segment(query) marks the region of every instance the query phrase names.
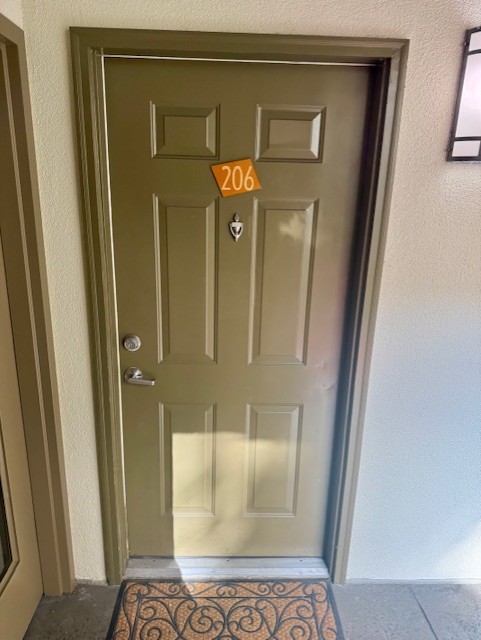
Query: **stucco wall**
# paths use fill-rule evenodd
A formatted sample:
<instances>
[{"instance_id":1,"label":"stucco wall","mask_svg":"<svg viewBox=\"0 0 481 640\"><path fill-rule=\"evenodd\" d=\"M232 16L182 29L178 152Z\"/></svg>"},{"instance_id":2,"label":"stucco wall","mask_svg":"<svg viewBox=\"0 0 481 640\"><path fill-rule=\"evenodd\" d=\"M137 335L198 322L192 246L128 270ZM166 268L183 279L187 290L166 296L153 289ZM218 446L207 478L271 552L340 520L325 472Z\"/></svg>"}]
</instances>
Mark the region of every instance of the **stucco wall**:
<instances>
[{"instance_id":1,"label":"stucco wall","mask_svg":"<svg viewBox=\"0 0 481 640\"><path fill-rule=\"evenodd\" d=\"M0 0L0 14L2 14L17 25L17 26L22 27L22 0Z\"/></svg>"},{"instance_id":2,"label":"stucco wall","mask_svg":"<svg viewBox=\"0 0 481 640\"><path fill-rule=\"evenodd\" d=\"M480 496L481 420L481 166L447 164L444 158L455 95L464 29L481 24L481 6L478 0L361 0L245 0L239 3L222 0L120 0L109 2L90 0L25 0L23 9L29 61L40 184L61 403L76 570L79 578L102 579L104 574L88 348L84 272L81 266L80 216L76 172L70 66L67 29L70 25L87 26L290 33L411 38L411 47L390 223L375 340L356 510L348 575L354 579L481 578L481 505Z\"/></svg>"}]
</instances>

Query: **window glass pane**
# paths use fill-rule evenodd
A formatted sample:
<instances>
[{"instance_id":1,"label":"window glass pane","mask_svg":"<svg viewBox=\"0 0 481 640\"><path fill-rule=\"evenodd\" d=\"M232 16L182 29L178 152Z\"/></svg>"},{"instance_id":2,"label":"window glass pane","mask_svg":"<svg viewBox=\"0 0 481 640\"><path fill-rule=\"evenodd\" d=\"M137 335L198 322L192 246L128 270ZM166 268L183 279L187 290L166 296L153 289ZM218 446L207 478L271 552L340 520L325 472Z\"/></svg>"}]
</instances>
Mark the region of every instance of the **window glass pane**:
<instances>
[{"instance_id":1,"label":"window glass pane","mask_svg":"<svg viewBox=\"0 0 481 640\"><path fill-rule=\"evenodd\" d=\"M478 31L471 34L470 42L469 47L469 51L477 50L481 50L481 31Z\"/></svg>"},{"instance_id":2,"label":"window glass pane","mask_svg":"<svg viewBox=\"0 0 481 640\"><path fill-rule=\"evenodd\" d=\"M467 62L458 117L457 127L455 137L481 136L481 54L474 54L467 57Z\"/></svg>"},{"instance_id":3,"label":"window glass pane","mask_svg":"<svg viewBox=\"0 0 481 640\"><path fill-rule=\"evenodd\" d=\"M0 579L1 579L10 565L12 560L10 543L7 526L6 516L2 486L0 480Z\"/></svg>"},{"instance_id":4,"label":"window glass pane","mask_svg":"<svg viewBox=\"0 0 481 640\"><path fill-rule=\"evenodd\" d=\"M479 154L480 148L480 141L456 141L453 146L452 157L470 157L477 158Z\"/></svg>"}]
</instances>

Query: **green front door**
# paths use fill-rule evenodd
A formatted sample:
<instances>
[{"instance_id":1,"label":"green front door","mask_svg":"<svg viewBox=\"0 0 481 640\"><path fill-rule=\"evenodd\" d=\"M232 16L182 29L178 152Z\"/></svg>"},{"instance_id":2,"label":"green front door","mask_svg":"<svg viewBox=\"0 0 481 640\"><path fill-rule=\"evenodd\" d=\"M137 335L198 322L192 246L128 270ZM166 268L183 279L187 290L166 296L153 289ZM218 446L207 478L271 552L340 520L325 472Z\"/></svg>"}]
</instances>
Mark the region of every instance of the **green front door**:
<instances>
[{"instance_id":1,"label":"green front door","mask_svg":"<svg viewBox=\"0 0 481 640\"><path fill-rule=\"evenodd\" d=\"M136 367L156 386L144 386L121 381L129 543L131 555L238 556L320 556L322 552L344 321L371 75L368 67L110 58L105 65L106 105L121 371ZM222 199L211 170L211 165L251 157L263 189ZM131 352L121 345L123 337L133 333L141 339L140 349ZM244 229L236 242L228 227L236 213Z\"/></svg>"}]
</instances>

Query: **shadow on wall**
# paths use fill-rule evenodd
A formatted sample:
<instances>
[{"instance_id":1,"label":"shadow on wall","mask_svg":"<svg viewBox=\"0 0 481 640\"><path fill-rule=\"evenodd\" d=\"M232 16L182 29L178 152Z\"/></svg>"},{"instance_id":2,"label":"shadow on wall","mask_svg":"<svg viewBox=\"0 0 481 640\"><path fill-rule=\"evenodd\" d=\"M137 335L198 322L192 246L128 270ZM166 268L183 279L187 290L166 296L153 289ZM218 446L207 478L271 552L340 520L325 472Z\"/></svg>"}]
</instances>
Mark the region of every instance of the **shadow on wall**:
<instances>
[{"instance_id":1,"label":"shadow on wall","mask_svg":"<svg viewBox=\"0 0 481 640\"><path fill-rule=\"evenodd\" d=\"M381 321L376 337L384 357L373 361L348 576L349 579L409 580L424 579L481 579L481 505L480 496L481 414L479 371L479 332L476 305L464 298L461 283L459 290L451 293L451 304L441 308L434 292L425 291L422 299L411 298L409 306L401 299L386 303L384 311L390 315L390 327Z\"/></svg>"}]
</instances>

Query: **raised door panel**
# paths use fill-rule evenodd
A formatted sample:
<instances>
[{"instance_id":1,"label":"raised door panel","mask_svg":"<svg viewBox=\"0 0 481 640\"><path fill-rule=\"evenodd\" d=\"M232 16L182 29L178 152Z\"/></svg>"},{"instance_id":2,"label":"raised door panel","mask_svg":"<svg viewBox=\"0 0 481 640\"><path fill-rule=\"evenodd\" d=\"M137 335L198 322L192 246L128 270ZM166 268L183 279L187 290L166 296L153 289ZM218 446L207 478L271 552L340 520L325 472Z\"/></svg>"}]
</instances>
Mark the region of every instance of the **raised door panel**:
<instances>
[{"instance_id":1,"label":"raised door panel","mask_svg":"<svg viewBox=\"0 0 481 640\"><path fill-rule=\"evenodd\" d=\"M257 109L257 149L256 156L258 161L282 161L321 162L325 117L325 108L321 106L261 105Z\"/></svg>"},{"instance_id":2,"label":"raised door panel","mask_svg":"<svg viewBox=\"0 0 481 640\"><path fill-rule=\"evenodd\" d=\"M296 507L298 470L299 462L299 447L301 432L302 407L298 405L250 405L248 409L247 434L246 497L245 515L267 517L294 516Z\"/></svg>"},{"instance_id":3,"label":"raised door panel","mask_svg":"<svg viewBox=\"0 0 481 640\"><path fill-rule=\"evenodd\" d=\"M151 126L152 156L160 158L218 158L218 139L219 111L218 107L168 107L151 104Z\"/></svg>"},{"instance_id":4,"label":"raised door panel","mask_svg":"<svg viewBox=\"0 0 481 640\"><path fill-rule=\"evenodd\" d=\"M312 275L312 267L315 238L317 202L310 200L281 200L277 201L257 201L254 215L253 254L251 287L250 362L254 364L304 364L306 358L308 326L308 312Z\"/></svg>"},{"instance_id":5,"label":"raised door panel","mask_svg":"<svg viewBox=\"0 0 481 640\"><path fill-rule=\"evenodd\" d=\"M217 216L215 200L163 200L158 198L156 202L154 231L157 291L158 343L158 361L165 363L190 364L215 362L216 320L217 246L216 239Z\"/></svg>"},{"instance_id":6,"label":"raised door panel","mask_svg":"<svg viewBox=\"0 0 481 640\"><path fill-rule=\"evenodd\" d=\"M161 436L161 458L162 512L166 514L198 516L214 515L214 499L215 461L214 457L215 445L215 407L211 405L185 404L167 404L160 407Z\"/></svg>"}]
</instances>

